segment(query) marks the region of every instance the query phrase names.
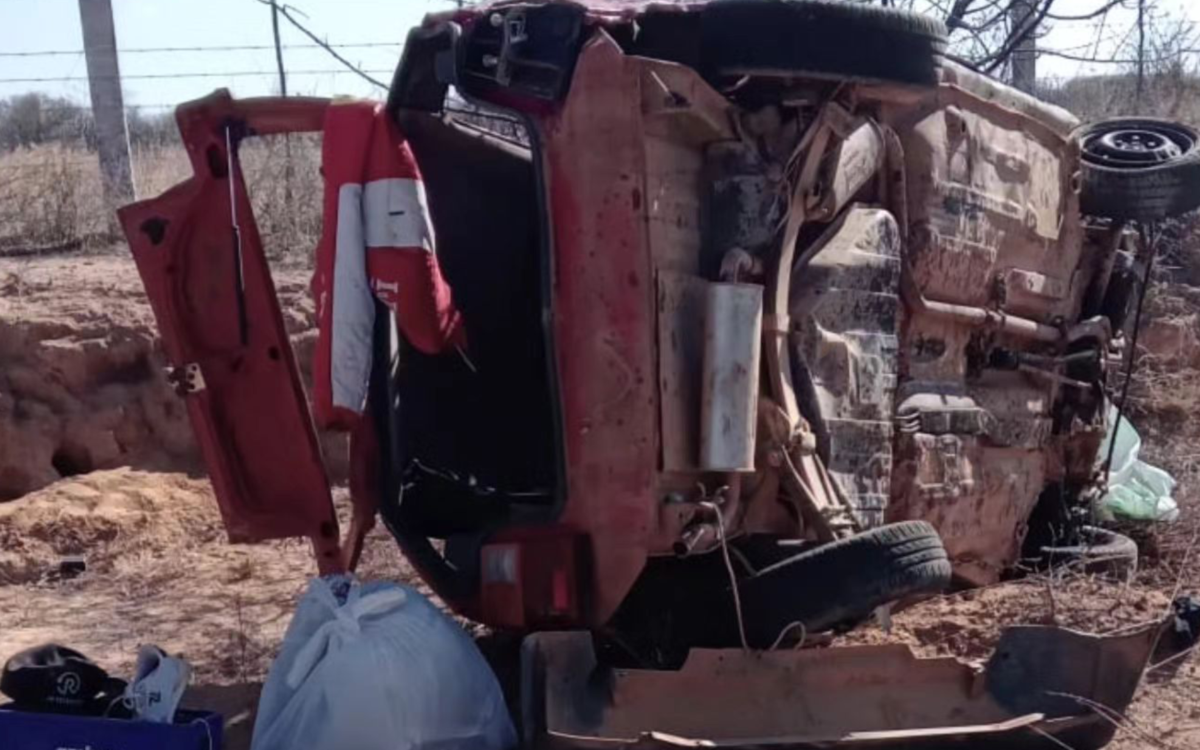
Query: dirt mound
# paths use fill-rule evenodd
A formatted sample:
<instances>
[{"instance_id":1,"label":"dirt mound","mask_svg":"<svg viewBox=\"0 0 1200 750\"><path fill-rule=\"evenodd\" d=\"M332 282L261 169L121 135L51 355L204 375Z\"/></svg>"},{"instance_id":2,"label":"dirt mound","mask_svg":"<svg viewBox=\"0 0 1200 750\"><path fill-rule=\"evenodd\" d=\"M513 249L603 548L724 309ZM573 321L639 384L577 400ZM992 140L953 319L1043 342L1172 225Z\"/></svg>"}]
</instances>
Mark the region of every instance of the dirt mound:
<instances>
[{"instance_id":1,"label":"dirt mound","mask_svg":"<svg viewBox=\"0 0 1200 750\"><path fill-rule=\"evenodd\" d=\"M139 644L154 643L185 658L193 665L193 681L184 698L184 704L224 710L228 723L229 747L247 747L255 699L299 597L316 569L308 541L287 540L247 546L227 544L208 481L181 473L142 471L124 468L68 478L0 508L0 663L18 650L51 641L81 650L116 676L131 676ZM416 584L416 576L385 529L376 529L370 536L358 571L363 578L399 580ZM83 554L89 563L85 572L71 579L37 574L46 567L56 568L63 554ZM344 518L349 508L345 490L337 490L334 498ZM10 575L13 570L30 572L16 583Z\"/></svg>"},{"instance_id":2,"label":"dirt mound","mask_svg":"<svg viewBox=\"0 0 1200 750\"><path fill-rule=\"evenodd\" d=\"M890 633L873 626L855 630L838 639L839 645L892 643L904 643L922 656L951 656L981 661L989 658L1004 628L1016 625L1053 624L1088 633L1104 634L1143 624L1160 621L1167 611L1170 599L1160 591L1133 587L1090 576L1057 576L1052 578L1033 577L939 597L918 603L893 615Z\"/></svg>"},{"instance_id":3,"label":"dirt mound","mask_svg":"<svg viewBox=\"0 0 1200 750\"><path fill-rule=\"evenodd\" d=\"M153 318L132 259L120 254L15 260L0 258L0 502L13 499L65 477L123 465L158 468L191 468L199 464L183 401L168 387ZM315 336L313 311L304 270L283 268L274 272L285 319L302 367L310 362ZM344 475L343 443L337 435L323 439L335 478Z\"/></svg>"},{"instance_id":4,"label":"dirt mound","mask_svg":"<svg viewBox=\"0 0 1200 750\"><path fill-rule=\"evenodd\" d=\"M0 504L0 584L36 581L56 574L63 558L82 557L93 572L111 572L121 559L134 556L164 558L201 545L218 542L223 536L209 481L180 474L149 472L123 468L96 472L54 484L9 503Z\"/></svg>"}]
</instances>

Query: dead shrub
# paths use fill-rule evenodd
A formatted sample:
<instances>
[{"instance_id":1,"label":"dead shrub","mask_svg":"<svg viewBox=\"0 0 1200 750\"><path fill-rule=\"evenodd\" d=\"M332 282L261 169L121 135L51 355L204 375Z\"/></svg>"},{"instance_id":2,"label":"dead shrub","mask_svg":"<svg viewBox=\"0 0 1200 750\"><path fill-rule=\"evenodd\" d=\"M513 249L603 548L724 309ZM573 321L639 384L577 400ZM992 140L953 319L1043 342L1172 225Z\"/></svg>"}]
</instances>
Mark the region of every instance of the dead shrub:
<instances>
[{"instance_id":1,"label":"dead shrub","mask_svg":"<svg viewBox=\"0 0 1200 750\"><path fill-rule=\"evenodd\" d=\"M245 182L268 257L308 260L321 234L323 202L323 181L320 174L320 136L315 134L295 134L288 136L259 137L243 143L239 152Z\"/></svg>"},{"instance_id":2,"label":"dead shrub","mask_svg":"<svg viewBox=\"0 0 1200 750\"><path fill-rule=\"evenodd\" d=\"M98 171L95 159L78 150L52 145L17 150L0 158L0 253L13 249L47 247L52 248L79 245L87 237L103 233L106 229Z\"/></svg>"},{"instance_id":3,"label":"dead shrub","mask_svg":"<svg viewBox=\"0 0 1200 750\"><path fill-rule=\"evenodd\" d=\"M0 154L0 255L76 249L91 245L106 245L117 239L110 232L116 227L104 199L97 157L82 146L51 144ZM318 136L296 134L287 139L281 136L247 140L239 150L244 177L260 232L269 258L307 260L320 235L323 186L319 171L320 147ZM184 150L178 143L141 145L132 154L136 190L139 198L156 196L190 176L191 168Z\"/></svg>"}]
</instances>

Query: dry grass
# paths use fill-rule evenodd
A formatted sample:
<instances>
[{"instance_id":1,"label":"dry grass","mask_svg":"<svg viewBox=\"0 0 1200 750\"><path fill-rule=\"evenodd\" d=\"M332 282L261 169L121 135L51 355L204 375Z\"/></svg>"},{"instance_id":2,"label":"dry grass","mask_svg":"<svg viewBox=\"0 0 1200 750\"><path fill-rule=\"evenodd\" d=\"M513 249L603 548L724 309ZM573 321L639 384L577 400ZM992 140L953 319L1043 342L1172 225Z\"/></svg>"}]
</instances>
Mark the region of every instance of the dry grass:
<instances>
[{"instance_id":1,"label":"dry grass","mask_svg":"<svg viewBox=\"0 0 1200 750\"><path fill-rule=\"evenodd\" d=\"M1158 592L1164 600L1180 595L1200 596L1200 569L1197 546L1200 535L1200 427L1195 417L1200 411L1200 371L1185 359L1144 356L1139 360L1130 391L1129 413L1143 440L1142 458L1169 471L1179 482L1175 495L1181 511L1179 522L1121 529L1137 539L1142 556L1139 571L1133 585L1141 591ZM1153 671L1142 685L1112 748L1116 750L1146 750L1157 747L1172 750L1194 747L1200 740L1200 667L1194 654L1162 674ZM1159 283L1147 305L1149 319L1197 310L1192 288L1181 284Z\"/></svg>"},{"instance_id":2,"label":"dry grass","mask_svg":"<svg viewBox=\"0 0 1200 750\"><path fill-rule=\"evenodd\" d=\"M0 154L0 255L35 254L42 250L58 251L108 246L114 239L113 209L105 204L96 154L79 147L54 144ZM310 135L253 139L241 145L240 156L245 182L255 209L255 217L267 251L272 258L307 258L320 235L323 184L319 173L320 139ZM183 147L155 145L135 149L132 156L135 183L139 199L156 196L190 176L191 170Z\"/></svg>"},{"instance_id":3,"label":"dry grass","mask_svg":"<svg viewBox=\"0 0 1200 750\"><path fill-rule=\"evenodd\" d=\"M1051 81L1039 81L1039 97L1065 108L1086 122L1117 116L1154 116L1195 124L1200 123L1200 79L1183 66L1168 66L1148 75L1145 81L1141 99L1137 98L1137 80L1133 74L1086 76L1057 82Z\"/></svg>"},{"instance_id":4,"label":"dry grass","mask_svg":"<svg viewBox=\"0 0 1200 750\"><path fill-rule=\"evenodd\" d=\"M98 165L83 152L56 145L14 151L0 157L0 252L27 247L66 246L107 231L104 204L100 188Z\"/></svg>"}]
</instances>

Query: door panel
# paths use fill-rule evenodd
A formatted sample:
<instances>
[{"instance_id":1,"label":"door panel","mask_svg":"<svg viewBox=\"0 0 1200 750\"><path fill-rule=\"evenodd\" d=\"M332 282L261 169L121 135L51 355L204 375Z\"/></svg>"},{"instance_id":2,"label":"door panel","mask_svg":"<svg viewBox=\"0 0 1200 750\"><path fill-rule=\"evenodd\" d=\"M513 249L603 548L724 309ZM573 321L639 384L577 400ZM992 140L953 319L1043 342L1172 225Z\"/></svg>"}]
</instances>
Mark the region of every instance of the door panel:
<instances>
[{"instance_id":1,"label":"door panel","mask_svg":"<svg viewBox=\"0 0 1200 750\"><path fill-rule=\"evenodd\" d=\"M180 107L176 115L195 175L159 197L124 207L118 214L155 315L167 358L188 411L231 541L242 542L293 536L312 536L321 554L337 555L337 524L317 439L236 156L237 141L254 133L319 129L324 100L232 100L225 91ZM235 149L234 159L229 158L227 143Z\"/></svg>"}]
</instances>

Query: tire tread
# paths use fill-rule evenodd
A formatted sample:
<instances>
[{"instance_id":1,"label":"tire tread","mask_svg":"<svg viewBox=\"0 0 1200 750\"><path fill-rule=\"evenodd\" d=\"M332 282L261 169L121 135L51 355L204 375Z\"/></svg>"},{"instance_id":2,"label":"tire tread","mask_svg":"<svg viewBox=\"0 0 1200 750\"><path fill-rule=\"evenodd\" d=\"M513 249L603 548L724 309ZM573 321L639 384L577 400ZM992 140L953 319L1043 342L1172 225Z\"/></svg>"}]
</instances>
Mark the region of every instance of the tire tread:
<instances>
[{"instance_id":1,"label":"tire tread","mask_svg":"<svg viewBox=\"0 0 1200 750\"><path fill-rule=\"evenodd\" d=\"M943 590L951 581L952 567L936 530L925 521L908 521L881 527L805 551L761 570L742 582L739 588L744 608L748 638L755 647L770 645L781 630L791 622L802 621L809 632L816 632L864 617L879 606L904 597Z\"/></svg>"},{"instance_id":2,"label":"tire tread","mask_svg":"<svg viewBox=\"0 0 1200 750\"><path fill-rule=\"evenodd\" d=\"M703 18L702 46L706 69L711 73L729 73L749 70L784 71L822 76L923 85L936 85L948 37L943 22L921 14L879 6L823 0L724 0L707 5Z\"/></svg>"}]
</instances>

